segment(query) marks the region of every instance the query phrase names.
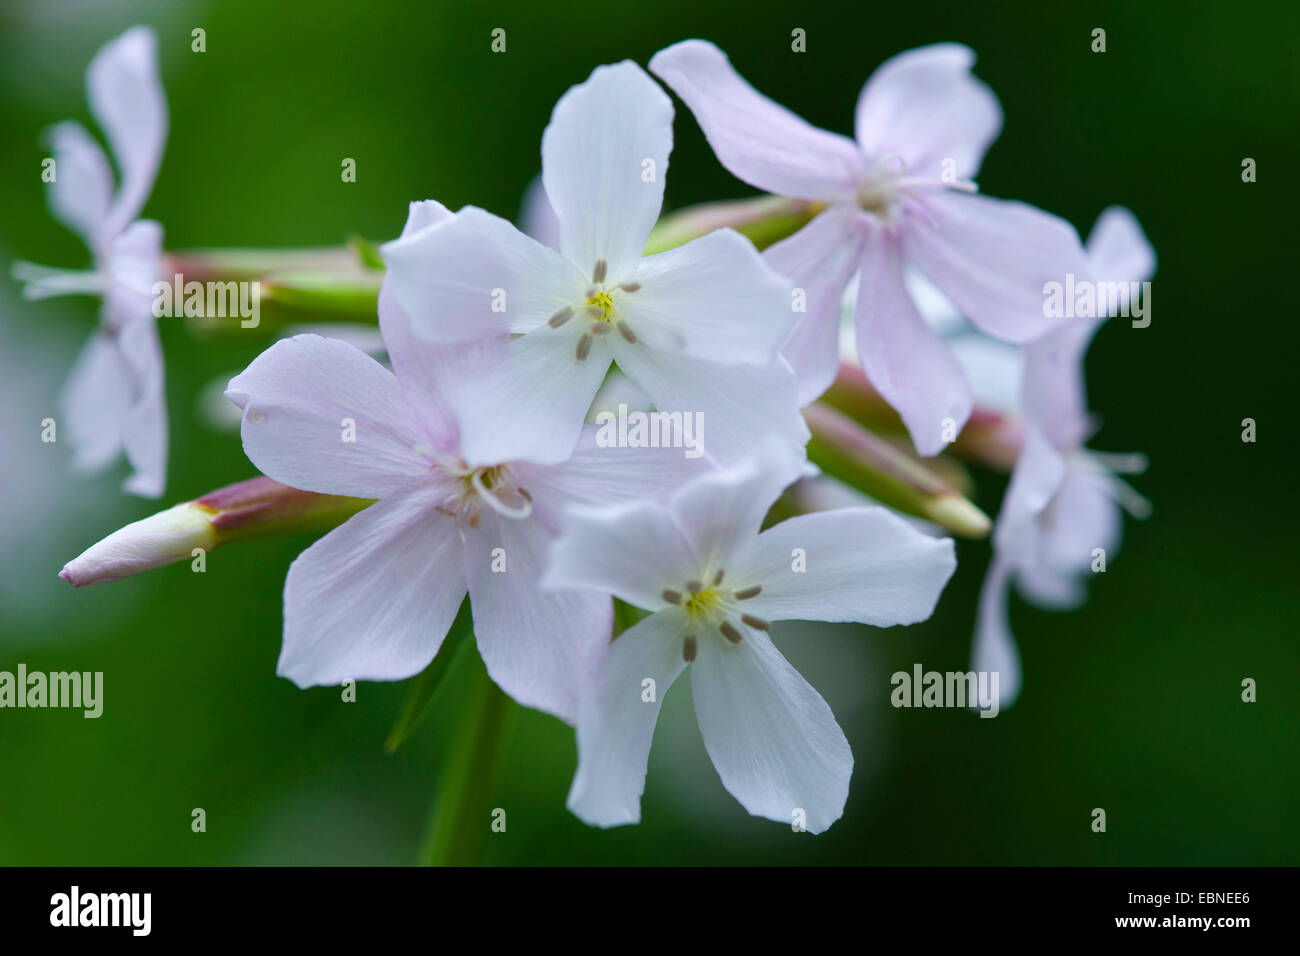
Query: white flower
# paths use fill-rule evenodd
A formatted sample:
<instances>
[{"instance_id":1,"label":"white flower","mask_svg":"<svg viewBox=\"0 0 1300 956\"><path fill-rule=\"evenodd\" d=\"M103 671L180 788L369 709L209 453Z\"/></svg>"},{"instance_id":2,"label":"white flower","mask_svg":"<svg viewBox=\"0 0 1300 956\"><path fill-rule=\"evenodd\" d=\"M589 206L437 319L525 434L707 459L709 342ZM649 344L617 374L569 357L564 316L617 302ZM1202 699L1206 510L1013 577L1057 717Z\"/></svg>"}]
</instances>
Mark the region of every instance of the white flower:
<instances>
[{"instance_id":1,"label":"white flower","mask_svg":"<svg viewBox=\"0 0 1300 956\"><path fill-rule=\"evenodd\" d=\"M1021 687L1020 656L1007 621L1008 590L1013 579L1022 596L1039 607L1062 609L1077 607L1087 596L1083 584L1101 549L1103 561L1112 559L1120 543L1123 507L1138 518L1147 516L1151 505L1117 475L1145 470L1145 456L1098 453L1083 447L1097 427L1087 411L1083 361L1087 348L1102 319L1075 321L1024 347L1022 402L1026 424L1024 442L994 529L994 556L981 591L974 652L976 670L999 672L1002 707L1014 703ZM1100 216L1088 241L1089 273L1096 280L1110 282L1145 281L1155 270L1155 254L1130 211L1113 206Z\"/></svg>"},{"instance_id":2,"label":"white flower","mask_svg":"<svg viewBox=\"0 0 1300 956\"><path fill-rule=\"evenodd\" d=\"M498 445L540 456L566 456L612 360L651 397L658 410L702 413L708 421L707 453L717 461L735 460L772 433L799 447L808 437L797 408L793 374L778 352L795 319L787 282L766 265L748 240L731 230L720 230L665 253L642 258L642 249L660 211L672 137L672 105L665 93L634 63L599 67L586 82L569 90L558 102L542 143L544 188L558 226L544 231L558 238L558 251L520 233L508 222L473 206L462 209L452 221L413 233L383 247L394 295L420 335L442 343L514 334L505 364L482 368L473 393L457 411L488 458Z\"/></svg>"},{"instance_id":3,"label":"white flower","mask_svg":"<svg viewBox=\"0 0 1300 956\"><path fill-rule=\"evenodd\" d=\"M831 384L838 366L838 319L841 294L856 273L860 282L856 326L859 355L866 375L903 418L918 451L929 456L943 450L946 433L961 429L971 412L970 384L938 334L923 321L905 283L905 263L917 267L984 331L1009 341L1024 342L1047 332L1054 322L1044 317L1043 285L1082 270L1083 253L1073 226L1032 206L976 195L972 177L1001 126L1002 112L994 94L970 73L974 53L959 44L935 44L889 59L869 78L857 102L855 140L814 127L753 89L713 44L691 39L657 53L649 67L689 105L721 163L740 179L777 195L823 202L828 207L797 233L766 250L765 258L807 294L807 311L782 349L798 374L801 404L813 400Z\"/></svg>"},{"instance_id":4,"label":"white flower","mask_svg":"<svg viewBox=\"0 0 1300 956\"><path fill-rule=\"evenodd\" d=\"M597 588L654 613L618 637L599 660L578 710L579 765L567 802L571 810L590 825L609 826L638 822L651 739L664 693L690 663L696 712L708 753L726 788L752 814L822 832L842 814L853 763L850 749L827 704L776 649L767 633L771 622L789 619L861 622L881 627L927 619L955 566L952 542L923 535L883 508L855 508L796 517L759 533L764 515L785 486L800 475L801 462L768 442L757 458L691 480L666 500L569 509L544 582L547 586Z\"/></svg>"},{"instance_id":5,"label":"white flower","mask_svg":"<svg viewBox=\"0 0 1300 956\"><path fill-rule=\"evenodd\" d=\"M83 238L95 258L92 272L77 272L17 263L14 276L27 282L23 294L31 299L63 294L92 293L103 297L100 325L81 352L60 396L61 421L74 449L74 468L95 472L109 465L124 451L134 471L123 486L130 493L156 498L164 490L167 454L167 430L161 349L151 305L153 285L160 275L162 227L152 220L136 220L153 185L167 134L167 108L158 73L156 39L151 29L136 26L101 48L87 70L89 107L108 138L122 178L116 194L108 159L96 141L77 122L64 122L51 129L55 179L50 183L49 199L53 215Z\"/></svg>"},{"instance_id":6,"label":"white flower","mask_svg":"<svg viewBox=\"0 0 1300 956\"><path fill-rule=\"evenodd\" d=\"M261 472L285 484L309 491L379 499L303 552L290 568L285 588L284 643L278 670L300 686L338 683L347 678L391 680L415 675L433 659L468 589L480 653L492 678L515 700L573 721L579 685L592 655L609 641L613 607L608 593L593 589L545 593L538 589L544 556L566 504L615 502L639 495L665 495L696 469L678 448L598 448L593 425L584 431L572 456L552 454L539 463L497 441L502 457L481 458L466 449L481 445L449 410L448 397L473 389L478 370L500 360L500 341L440 348L413 336L386 283L380 294L380 321L393 372L345 342L308 335L278 341L230 383L227 395L243 409L242 432L245 451ZM406 233L450 214L436 203L413 204Z\"/></svg>"}]
</instances>

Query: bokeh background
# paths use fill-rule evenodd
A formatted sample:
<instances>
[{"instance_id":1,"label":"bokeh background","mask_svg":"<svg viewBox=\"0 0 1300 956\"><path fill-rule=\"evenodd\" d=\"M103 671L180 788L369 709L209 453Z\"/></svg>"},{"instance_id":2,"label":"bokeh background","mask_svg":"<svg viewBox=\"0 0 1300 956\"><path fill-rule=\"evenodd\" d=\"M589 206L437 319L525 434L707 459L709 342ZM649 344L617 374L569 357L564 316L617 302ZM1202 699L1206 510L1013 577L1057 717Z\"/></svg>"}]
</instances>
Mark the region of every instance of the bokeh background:
<instances>
[{"instance_id":1,"label":"bokeh background","mask_svg":"<svg viewBox=\"0 0 1300 956\"><path fill-rule=\"evenodd\" d=\"M405 864L415 859L437 773L458 721L455 686L409 745L391 758L381 749L408 685L364 684L351 705L333 688L303 692L275 676L284 570L310 537L251 543L212 554L202 576L182 564L127 581L74 592L55 574L92 541L160 506L118 494L122 470L89 482L68 475L65 446L41 444L38 428L97 312L89 298L23 303L7 273L14 258L80 268L87 260L79 241L48 217L40 179L41 129L69 116L88 123L83 70L98 46L136 22L157 28L172 131L147 214L164 222L168 247L317 245L397 235L410 200L430 197L513 216L539 164L539 139L556 97L600 63L629 57L643 64L659 48L692 35L715 40L754 84L817 124L848 133L860 84L886 56L930 41L962 40L979 53L978 72L1001 96L1007 121L979 176L983 191L1045 206L1086 230L1108 203L1135 209L1160 255L1150 328L1115 321L1102 330L1087 360L1092 403L1104 422L1096 448L1148 451L1153 467L1136 483L1156 504L1150 521L1128 524L1124 545L1080 612L1056 615L1013 603L1027 680L1020 704L991 721L953 710L892 710L888 675L897 669L965 670L987 545L962 543L957 574L928 624L880 632L851 626L777 630L777 643L832 704L858 762L845 818L819 838L750 817L725 793L702 748L685 679L669 694L654 746L641 826L606 832L585 828L562 805L576 757L571 732L553 718L521 711L489 808L508 811L508 830L484 840L488 863L1300 864L1297 597L1295 456L1297 131L1300 74L1295 7L1282 4L881 4L517 2L70 2L0 3L0 425L0 669L104 671L105 715L95 721L76 711L0 710L0 864ZM235 434L215 428L197 411L196 396L210 380L243 367L266 341L202 341L163 321L172 448L167 504L252 475ZM667 195L669 206L751 194L717 164L688 111L679 109ZM980 476L979 503L995 511L1004 479ZM357 183L340 182L341 157L357 158ZM494 27L507 29L507 54L489 52ZM190 52L191 28L207 30L207 53ZM1090 831L1092 807L1107 809L1107 833ZM1242 678L1258 681L1258 703L1241 702ZM1242 158L1258 160L1258 182L1241 182ZM1092 28L1107 29L1107 52L1090 52ZM190 832L193 807L207 810L207 833ZM1244 417L1258 422L1257 444L1239 440ZM793 28L807 30L807 53L790 52Z\"/></svg>"}]
</instances>

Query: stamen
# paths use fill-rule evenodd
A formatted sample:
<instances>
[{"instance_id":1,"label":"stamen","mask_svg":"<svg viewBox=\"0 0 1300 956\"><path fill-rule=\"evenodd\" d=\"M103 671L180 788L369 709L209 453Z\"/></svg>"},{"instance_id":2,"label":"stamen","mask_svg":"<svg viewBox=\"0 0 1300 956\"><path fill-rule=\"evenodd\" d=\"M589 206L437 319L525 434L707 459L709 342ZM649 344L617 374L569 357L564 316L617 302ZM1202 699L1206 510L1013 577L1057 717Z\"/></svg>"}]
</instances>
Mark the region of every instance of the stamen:
<instances>
[{"instance_id":1,"label":"stamen","mask_svg":"<svg viewBox=\"0 0 1300 956\"><path fill-rule=\"evenodd\" d=\"M604 283L607 269L607 264L605 260L601 259L596 261L592 274L593 282L598 285Z\"/></svg>"},{"instance_id":2,"label":"stamen","mask_svg":"<svg viewBox=\"0 0 1300 956\"><path fill-rule=\"evenodd\" d=\"M702 584L698 581L692 580L687 582L686 583L686 588L690 593L695 594L699 593L702 589Z\"/></svg>"},{"instance_id":3,"label":"stamen","mask_svg":"<svg viewBox=\"0 0 1300 956\"><path fill-rule=\"evenodd\" d=\"M1146 519L1151 515L1153 508L1150 500L1141 494L1127 482L1113 474L1108 476L1105 483L1107 489L1114 500L1127 512L1136 519Z\"/></svg>"},{"instance_id":4,"label":"stamen","mask_svg":"<svg viewBox=\"0 0 1300 956\"><path fill-rule=\"evenodd\" d=\"M584 311L590 318L597 319L603 319L605 313L603 308L598 305L588 305Z\"/></svg>"},{"instance_id":5,"label":"stamen","mask_svg":"<svg viewBox=\"0 0 1300 956\"><path fill-rule=\"evenodd\" d=\"M455 517L455 512L441 505L435 506L435 510L445 515Z\"/></svg>"},{"instance_id":6,"label":"stamen","mask_svg":"<svg viewBox=\"0 0 1300 956\"><path fill-rule=\"evenodd\" d=\"M518 488L518 493L522 498L531 504L533 500L531 494L527 490L523 488Z\"/></svg>"},{"instance_id":7,"label":"stamen","mask_svg":"<svg viewBox=\"0 0 1300 956\"><path fill-rule=\"evenodd\" d=\"M494 492L489 490L483 480L481 471L477 470L470 475L471 484L479 496L480 500L486 501L489 506L503 516L515 519L523 519L530 516L532 508L530 501L526 501L524 505L517 507L509 506L497 496Z\"/></svg>"},{"instance_id":8,"label":"stamen","mask_svg":"<svg viewBox=\"0 0 1300 956\"><path fill-rule=\"evenodd\" d=\"M718 626L723 636L733 644L739 644L743 641L743 636L730 621L724 620Z\"/></svg>"},{"instance_id":9,"label":"stamen","mask_svg":"<svg viewBox=\"0 0 1300 956\"><path fill-rule=\"evenodd\" d=\"M719 569L714 576L713 585L715 587L720 586L724 578L725 571L723 569Z\"/></svg>"},{"instance_id":10,"label":"stamen","mask_svg":"<svg viewBox=\"0 0 1300 956\"><path fill-rule=\"evenodd\" d=\"M696 658L697 652L697 642L696 637L692 635L685 636L683 647L683 658L687 663L691 662Z\"/></svg>"},{"instance_id":11,"label":"stamen","mask_svg":"<svg viewBox=\"0 0 1300 956\"><path fill-rule=\"evenodd\" d=\"M576 351L576 357L578 361L584 361L588 356L593 338L589 333L584 333L580 338L577 344Z\"/></svg>"},{"instance_id":12,"label":"stamen","mask_svg":"<svg viewBox=\"0 0 1300 956\"><path fill-rule=\"evenodd\" d=\"M632 344L636 344L638 340L636 336L626 322L619 320L617 323L617 328L627 342Z\"/></svg>"},{"instance_id":13,"label":"stamen","mask_svg":"<svg viewBox=\"0 0 1300 956\"><path fill-rule=\"evenodd\" d=\"M567 322L575 312L571 306L565 306L554 314L548 321L548 325L552 328L558 328Z\"/></svg>"},{"instance_id":14,"label":"stamen","mask_svg":"<svg viewBox=\"0 0 1300 956\"><path fill-rule=\"evenodd\" d=\"M683 596L680 592L670 589L664 589L661 594L662 597L666 602L677 605L682 604Z\"/></svg>"},{"instance_id":15,"label":"stamen","mask_svg":"<svg viewBox=\"0 0 1300 956\"><path fill-rule=\"evenodd\" d=\"M760 593L762 589L761 585L756 585L733 592L733 597L738 600L745 600L756 596Z\"/></svg>"},{"instance_id":16,"label":"stamen","mask_svg":"<svg viewBox=\"0 0 1300 956\"><path fill-rule=\"evenodd\" d=\"M607 323L601 322L588 329L589 333L596 336L603 336L609 333L611 326Z\"/></svg>"},{"instance_id":17,"label":"stamen","mask_svg":"<svg viewBox=\"0 0 1300 956\"><path fill-rule=\"evenodd\" d=\"M631 293L638 291L641 286L639 282L627 282L623 283L620 283L618 287L624 292Z\"/></svg>"},{"instance_id":18,"label":"stamen","mask_svg":"<svg viewBox=\"0 0 1300 956\"><path fill-rule=\"evenodd\" d=\"M585 293L584 298L589 299L594 297L598 290L595 286L589 286Z\"/></svg>"},{"instance_id":19,"label":"stamen","mask_svg":"<svg viewBox=\"0 0 1300 956\"><path fill-rule=\"evenodd\" d=\"M742 622L749 626L758 630L767 631L770 627L770 623L762 618L747 614L742 614L741 617Z\"/></svg>"},{"instance_id":20,"label":"stamen","mask_svg":"<svg viewBox=\"0 0 1300 956\"><path fill-rule=\"evenodd\" d=\"M480 522L481 512L476 510L469 516L468 523L469 527L473 529L477 529Z\"/></svg>"}]
</instances>

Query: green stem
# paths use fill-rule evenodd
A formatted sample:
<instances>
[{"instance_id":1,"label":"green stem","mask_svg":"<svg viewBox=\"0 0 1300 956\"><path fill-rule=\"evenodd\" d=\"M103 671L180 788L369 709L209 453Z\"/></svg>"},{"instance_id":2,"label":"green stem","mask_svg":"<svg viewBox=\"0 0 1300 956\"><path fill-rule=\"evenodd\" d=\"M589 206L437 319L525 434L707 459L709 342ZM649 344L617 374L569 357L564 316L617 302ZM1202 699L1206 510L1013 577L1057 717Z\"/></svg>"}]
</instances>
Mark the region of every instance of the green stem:
<instances>
[{"instance_id":1,"label":"green stem","mask_svg":"<svg viewBox=\"0 0 1300 956\"><path fill-rule=\"evenodd\" d=\"M447 755L439 778L427 831L420 850L420 863L431 866L482 864L484 838L491 832L495 807L491 800L517 705L491 682L481 664L474 663L468 696L447 750Z\"/></svg>"}]
</instances>

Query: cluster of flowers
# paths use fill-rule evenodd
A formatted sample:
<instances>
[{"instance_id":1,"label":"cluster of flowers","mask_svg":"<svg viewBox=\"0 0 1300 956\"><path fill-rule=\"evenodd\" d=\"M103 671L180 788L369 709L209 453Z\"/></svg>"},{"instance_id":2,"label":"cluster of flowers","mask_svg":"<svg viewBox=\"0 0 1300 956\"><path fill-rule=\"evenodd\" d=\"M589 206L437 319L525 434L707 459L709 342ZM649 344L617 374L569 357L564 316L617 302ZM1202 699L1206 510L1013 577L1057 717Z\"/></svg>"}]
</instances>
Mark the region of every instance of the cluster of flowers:
<instances>
[{"instance_id":1,"label":"cluster of flowers","mask_svg":"<svg viewBox=\"0 0 1300 956\"><path fill-rule=\"evenodd\" d=\"M478 646L491 678L514 699L575 725L580 759L567 805L584 821L601 826L638 822L650 743L663 694L688 665L703 740L725 786L750 813L822 832L842 814L852 768L852 753L827 704L772 645L770 623L788 619L894 625L926 620L955 567L954 544L874 503L796 516L762 529L782 490L813 472L804 452L810 434L799 411L830 388L841 360L846 302L862 372L903 421L917 454L938 455L970 418L982 376L927 308L935 287L962 317L1015 354L1024 439L1000 515L977 627L976 668L1001 672L1004 705L1019 691L1019 662L1005 619L1008 584L1052 607L1077 603L1092 551L1116 545L1120 502L1138 499L1114 474L1116 460L1083 449L1093 429L1083 393L1082 358L1099 320L1046 317L1042 290L1068 274L1122 282L1149 277L1155 259L1131 213L1108 209L1084 249L1071 225L1032 206L980 196L972 180L1003 119L996 96L971 73L971 50L944 43L897 55L871 75L857 103L855 139L817 129L754 90L713 44L691 39L657 53L649 69L688 105L724 167L759 190L808 204L808 223L760 253L747 237L723 227L657 254L642 254L661 211L675 115L669 95L634 62L602 66L558 100L542 140L542 181L530 235L476 206L451 212L435 201L413 202L402 236L384 245L378 320L389 367L340 339L305 334L279 340L230 381L225 395L241 409L243 449L260 472L296 490L374 500L302 553L287 573L280 672L302 686L411 677L432 661L468 592ZM138 216L159 164L167 122L152 33L137 27L105 47L89 68L90 102L123 172L116 197L103 150L75 123L53 130L59 176L49 189L54 214L85 237L97 264L91 275L21 266L29 295L100 291L104 317L65 388L63 412L82 466L102 466L123 450L134 469L127 491L161 495L166 455L161 359L148 290L160 276L161 227ZM613 364L659 410L704 415L706 454L695 460L672 448L606 447L586 418ZM143 536L118 533L63 570L78 585L151 565ZM613 597L649 613L613 639Z\"/></svg>"}]
</instances>

